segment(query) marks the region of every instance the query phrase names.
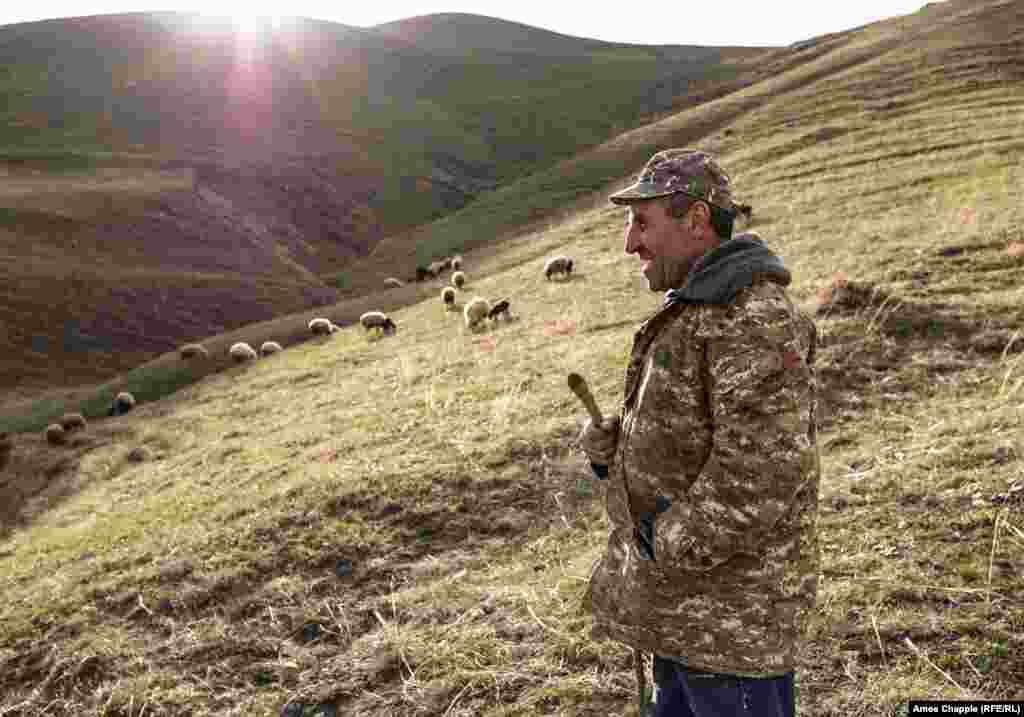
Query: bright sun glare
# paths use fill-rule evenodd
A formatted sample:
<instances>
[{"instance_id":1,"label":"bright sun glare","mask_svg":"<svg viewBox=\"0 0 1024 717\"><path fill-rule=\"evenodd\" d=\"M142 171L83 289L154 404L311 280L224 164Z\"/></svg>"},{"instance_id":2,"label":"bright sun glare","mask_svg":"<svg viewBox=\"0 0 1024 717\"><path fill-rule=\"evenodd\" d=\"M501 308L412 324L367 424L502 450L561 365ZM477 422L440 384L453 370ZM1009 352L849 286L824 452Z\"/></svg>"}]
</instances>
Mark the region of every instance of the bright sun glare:
<instances>
[{"instance_id":1,"label":"bright sun glare","mask_svg":"<svg viewBox=\"0 0 1024 717\"><path fill-rule=\"evenodd\" d=\"M231 15L199 15L194 18L192 30L199 33L222 33L226 30L233 30L236 34L253 37L272 34L281 28L283 16L278 14L264 15L258 15L251 13L239 12Z\"/></svg>"}]
</instances>

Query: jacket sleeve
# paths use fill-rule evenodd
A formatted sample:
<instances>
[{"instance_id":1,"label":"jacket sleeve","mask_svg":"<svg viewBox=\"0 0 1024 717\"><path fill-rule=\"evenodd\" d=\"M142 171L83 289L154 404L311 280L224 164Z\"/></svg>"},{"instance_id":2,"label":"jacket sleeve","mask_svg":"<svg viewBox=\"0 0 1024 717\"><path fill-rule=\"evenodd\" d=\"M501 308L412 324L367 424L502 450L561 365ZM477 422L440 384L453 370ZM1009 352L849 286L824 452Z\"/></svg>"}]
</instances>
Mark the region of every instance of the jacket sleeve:
<instances>
[{"instance_id":1,"label":"jacket sleeve","mask_svg":"<svg viewBox=\"0 0 1024 717\"><path fill-rule=\"evenodd\" d=\"M690 571L710 571L739 552L757 553L757 547L792 506L810 476L817 457L812 438L813 375L807 361L813 336L809 336L787 301L770 297L755 299L731 315L721 312L710 319L704 334L703 380L712 424L712 448L702 470L685 495L657 517L654 539L657 559Z\"/></svg>"}]
</instances>

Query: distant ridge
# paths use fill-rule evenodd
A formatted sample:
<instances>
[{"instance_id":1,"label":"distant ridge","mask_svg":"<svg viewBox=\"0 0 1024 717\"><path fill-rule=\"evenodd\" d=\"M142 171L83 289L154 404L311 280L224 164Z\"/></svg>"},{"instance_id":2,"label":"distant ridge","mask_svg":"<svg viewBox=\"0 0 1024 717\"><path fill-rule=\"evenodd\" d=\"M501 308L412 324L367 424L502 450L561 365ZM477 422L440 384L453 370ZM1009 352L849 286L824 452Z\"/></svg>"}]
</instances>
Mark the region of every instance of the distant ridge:
<instances>
[{"instance_id":1,"label":"distant ridge","mask_svg":"<svg viewBox=\"0 0 1024 717\"><path fill-rule=\"evenodd\" d=\"M649 48L653 46L628 43L618 43L564 34L519 22L476 14L451 12L422 15L372 26L368 29L384 35L399 37L422 48L436 51L461 53L475 51L512 52L556 56L614 48L626 48L630 47Z\"/></svg>"}]
</instances>

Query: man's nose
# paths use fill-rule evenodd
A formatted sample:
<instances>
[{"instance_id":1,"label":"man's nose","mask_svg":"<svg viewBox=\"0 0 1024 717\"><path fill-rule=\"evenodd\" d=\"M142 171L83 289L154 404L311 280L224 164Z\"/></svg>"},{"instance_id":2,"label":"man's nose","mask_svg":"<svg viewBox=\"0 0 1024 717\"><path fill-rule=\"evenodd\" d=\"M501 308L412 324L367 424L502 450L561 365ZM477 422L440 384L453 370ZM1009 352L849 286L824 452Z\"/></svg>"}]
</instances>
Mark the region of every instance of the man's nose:
<instances>
[{"instance_id":1,"label":"man's nose","mask_svg":"<svg viewBox=\"0 0 1024 717\"><path fill-rule=\"evenodd\" d=\"M624 250L626 254L631 254L636 252L638 247L639 242L636 241L635 236L634 226L631 224L626 226L624 233Z\"/></svg>"}]
</instances>

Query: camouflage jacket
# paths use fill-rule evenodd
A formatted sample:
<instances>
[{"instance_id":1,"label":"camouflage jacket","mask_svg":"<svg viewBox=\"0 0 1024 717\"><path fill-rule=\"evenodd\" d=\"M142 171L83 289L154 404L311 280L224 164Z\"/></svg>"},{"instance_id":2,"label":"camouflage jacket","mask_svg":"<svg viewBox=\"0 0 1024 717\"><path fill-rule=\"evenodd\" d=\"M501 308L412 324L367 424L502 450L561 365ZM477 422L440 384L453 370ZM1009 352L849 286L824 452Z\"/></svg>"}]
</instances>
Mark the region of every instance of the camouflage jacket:
<instances>
[{"instance_id":1,"label":"camouflage jacket","mask_svg":"<svg viewBox=\"0 0 1024 717\"><path fill-rule=\"evenodd\" d=\"M611 528L607 550L592 572L583 606L594 614L594 636L611 638L698 669L756 677L777 675L795 668L796 643L816 596L819 560L816 525L820 465L816 439L814 361L816 333L813 323L794 307L780 284L753 273L727 304L670 302L637 331L627 371L619 440L609 476L607 507Z\"/></svg>"}]
</instances>

